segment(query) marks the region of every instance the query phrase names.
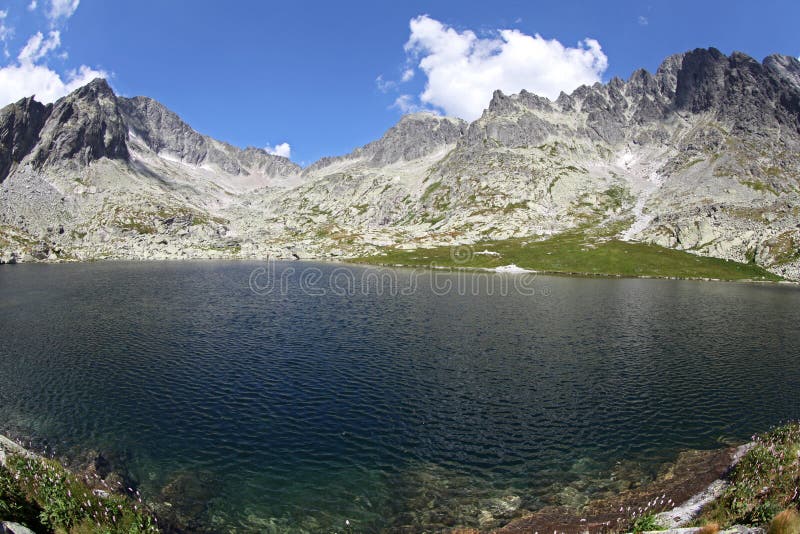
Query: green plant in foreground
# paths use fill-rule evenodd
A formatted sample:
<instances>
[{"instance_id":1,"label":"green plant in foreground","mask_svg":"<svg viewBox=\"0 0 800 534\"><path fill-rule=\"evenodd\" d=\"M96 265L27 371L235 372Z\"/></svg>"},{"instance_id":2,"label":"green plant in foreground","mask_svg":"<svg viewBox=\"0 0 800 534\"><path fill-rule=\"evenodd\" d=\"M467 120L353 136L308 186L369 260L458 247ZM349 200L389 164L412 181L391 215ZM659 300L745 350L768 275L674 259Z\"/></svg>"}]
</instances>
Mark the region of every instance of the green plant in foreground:
<instances>
[{"instance_id":1,"label":"green plant in foreground","mask_svg":"<svg viewBox=\"0 0 800 534\"><path fill-rule=\"evenodd\" d=\"M641 516L635 520L632 526L633 533L638 533L650 531L666 530L663 526L659 524L655 515L655 513Z\"/></svg>"},{"instance_id":2,"label":"green plant in foreground","mask_svg":"<svg viewBox=\"0 0 800 534\"><path fill-rule=\"evenodd\" d=\"M4 506L13 509L25 506L27 502L38 511L38 520L47 532L78 534L89 533L120 534L133 534L154 533L159 531L152 516L143 509L141 503L133 503L121 496L99 496L74 475L54 461L33 457L13 455L7 459L7 476L0 478L0 485L9 483L9 489L2 485ZM32 524L30 518L23 518L28 525Z\"/></svg>"},{"instance_id":3,"label":"green plant in foreground","mask_svg":"<svg viewBox=\"0 0 800 534\"><path fill-rule=\"evenodd\" d=\"M0 464L0 519L10 521L31 525L39 525L38 517L39 511L34 504L29 501L16 483L10 471Z\"/></svg>"},{"instance_id":4,"label":"green plant in foreground","mask_svg":"<svg viewBox=\"0 0 800 534\"><path fill-rule=\"evenodd\" d=\"M717 521L724 526L736 523L767 525L783 509L797 509L800 505L800 423L795 422L777 428L763 435L753 437L755 444L744 456L732 471L730 477L730 484L721 497L716 501L703 513L703 517Z\"/></svg>"}]
</instances>

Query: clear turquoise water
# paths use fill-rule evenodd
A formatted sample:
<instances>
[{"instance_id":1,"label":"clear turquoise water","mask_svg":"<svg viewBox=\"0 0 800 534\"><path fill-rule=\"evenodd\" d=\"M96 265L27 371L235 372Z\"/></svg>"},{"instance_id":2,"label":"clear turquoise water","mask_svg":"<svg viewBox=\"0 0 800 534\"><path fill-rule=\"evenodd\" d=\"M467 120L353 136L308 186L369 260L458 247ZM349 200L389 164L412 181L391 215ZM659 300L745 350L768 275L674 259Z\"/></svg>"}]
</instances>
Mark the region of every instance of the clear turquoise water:
<instances>
[{"instance_id":1,"label":"clear turquoise water","mask_svg":"<svg viewBox=\"0 0 800 534\"><path fill-rule=\"evenodd\" d=\"M198 519L210 528L223 531L326 531L342 528L346 519L363 532L407 526L409 531L454 524L477 525L480 513L501 497L518 496L521 509L534 509L555 499L614 488L624 470L628 478L645 477L685 448L710 448L742 440L783 420L800 417L800 290L790 287L684 281L537 277L532 295L497 291L496 283L509 277L392 271L401 287L417 282L417 291L394 295L371 288L339 294L302 291L299 273L319 269L318 288L346 272L358 279L367 269L308 263L277 264L276 276L285 275L287 290L258 295L248 285L255 261L2 266L0 279L0 430L48 441L65 455L92 448L122 455L144 493L153 498L175 477L188 472L212 481L207 507ZM440 290L448 278L454 284L451 292Z\"/></svg>"}]
</instances>

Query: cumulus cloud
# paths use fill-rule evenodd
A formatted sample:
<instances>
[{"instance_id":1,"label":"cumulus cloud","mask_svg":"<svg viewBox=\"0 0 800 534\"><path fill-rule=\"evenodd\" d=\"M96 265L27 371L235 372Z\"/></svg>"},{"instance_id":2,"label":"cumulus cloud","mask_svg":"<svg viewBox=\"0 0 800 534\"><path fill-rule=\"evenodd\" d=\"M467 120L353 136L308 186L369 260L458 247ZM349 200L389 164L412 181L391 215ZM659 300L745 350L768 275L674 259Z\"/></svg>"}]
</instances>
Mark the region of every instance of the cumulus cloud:
<instances>
[{"instance_id":1,"label":"cumulus cloud","mask_svg":"<svg viewBox=\"0 0 800 534\"><path fill-rule=\"evenodd\" d=\"M638 19L638 24L642 26L647 26L649 23L649 21L647 17L643 16L639 16Z\"/></svg>"},{"instance_id":2,"label":"cumulus cloud","mask_svg":"<svg viewBox=\"0 0 800 534\"><path fill-rule=\"evenodd\" d=\"M79 5L80 0L51 0L50 8L47 12L47 16L51 23L55 23L62 19L66 19L72 16L77 9Z\"/></svg>"},{"instance_id":3,"label":"cumulus cloud","mask_svg":"<svg viewBox=\"0 0 800 534\"><path fill-rule=\"evenodd\" d=\"M410 69L405 69L403 73L401 78L401 82L404 83L410 81L414 76L414 70L409 68Z\"/></svg>"},{"instance_id":4,"label":"cumulus cloud","mask_svg":"<svg viewBox=\"0 0 800 534\"><path fill-rule=\"evenodd\" d=\"M29 11L33 11L37 9L38 5L38 4L37 0L31 0L27 8Z\"/></svg>"},{"instance_id":5,"label":"cumulus cloud","mask_svg":"<svg viewBox=\"0 0 800 534\"><path fill-rule=\"evenodd\" d=\"M289 143L285 142L273 146L268 145L264 148L269 154L283 157L290 158L291 152L291 147Z\"/></svg>"},{"instance_id":6,"label":"cumulus cloud","mask_svg":"<svg viewBox=\"0 0 800 534\"><path fill-rule=\"evenodd\" d=\"M92 69L84 65L75 70L68 71L64 77L45 66L28 63L0 68L0 107L35 94L37 100L44 103L52 102L78 88L99 77L107 78L108 74L102 71Z\"/></svg>"},{"instance_id":7,"label":"cumulus cloud","mask_svg":"<svg viewBox=\"0 0 800 534\"><path fill-rule=\"evenodd\" d=\"M440 108L448 114L471 120L477 118L488 104L494 91L499 89L507 93L517 93L523 89L554 99L562 91L568 92L583 84L590 84L599 81L608 64L607 58L598 42L588 38L578 43L576 47L566 47L554 39L548 40L537 34L531 36L516 30L499 30L489 38L479 38L473 31L459 31L423 14L410 21L410 38L404 46L410 62L415 62L427 78L424 90L418 97L420 104ZM413 103L407 100L402 103L394 102L397 108Z\"/></svg>"}]
</instances>

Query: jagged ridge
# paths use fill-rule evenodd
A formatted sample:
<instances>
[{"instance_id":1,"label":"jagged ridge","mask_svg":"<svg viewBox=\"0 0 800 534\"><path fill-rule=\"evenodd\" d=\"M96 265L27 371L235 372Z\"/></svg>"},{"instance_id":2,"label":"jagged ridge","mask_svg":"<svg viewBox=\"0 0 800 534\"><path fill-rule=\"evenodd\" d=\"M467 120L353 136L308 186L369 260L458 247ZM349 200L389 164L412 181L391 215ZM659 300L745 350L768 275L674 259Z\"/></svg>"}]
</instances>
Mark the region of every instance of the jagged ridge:
<instances>
[{"instance_id":1,"label":"jagged ridge","mask_svg":"<svg viewBox=\"0 0 800 534\"><path fill-rule=\"evenodd\" d=\"M427 113L405 116L380 139L343 156L323 159L305 169L255 148L242 150L197 133L164 106L147 97L120 98L100 79L48 107L27 98L0 111L0 178L5 180L0 198L0 221L34 239L48 239L82 257L94 257L98 247L111 257L144 257L180 254L259 257L374 253L387 245L417 247L526 236L545 236L588 224L619 229L618 236L730 259L755 261L785 275L800 275L797 223L800 165L800 63L793 57L772 55L760 63L739 52L728 56L714 49L700 49L668 57L653 75L640 68L627 79L581 87L552 101L526 91L508 96L497 90L480 119L471 123ZM37 213L60 196L72 232L89 235L80 241L52 235L52 223ZM23 184L33 185L38 197L23 191ZM176 230L173 221L195 221Z\"/></svg>"}]
</instances>

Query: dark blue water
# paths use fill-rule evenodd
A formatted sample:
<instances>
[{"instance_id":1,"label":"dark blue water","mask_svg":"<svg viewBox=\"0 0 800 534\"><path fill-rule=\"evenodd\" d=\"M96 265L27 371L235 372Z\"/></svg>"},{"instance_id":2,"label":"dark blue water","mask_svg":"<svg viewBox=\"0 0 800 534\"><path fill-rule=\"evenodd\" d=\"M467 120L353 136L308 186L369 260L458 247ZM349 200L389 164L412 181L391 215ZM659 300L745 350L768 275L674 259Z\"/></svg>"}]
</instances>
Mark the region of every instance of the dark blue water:
<instances>
[{"instance_id":1,"label":"dark blue water","mask_svg":"<svg viewBox=\"0 0 800 534\"><path fill-rule=\"evenodd\" d=\"M490 524L480 515L504 498L520 510L592 495L646 477L686 448L712 448L740 441L783 420L800 417L800 291L793 287L683 281L538 277L516 292L512 275L476 275L390 271L380 284L359 285L368 269L288 262L255 279L259 288L270 275L284 280L272 291L252 292L249 281L259 263L178 262L5 266L0 269L0 430L47 440L65 453L95 448L121 454L146 495L154 498L176 477L194 474L214 481L201 522L224 531L322 531L341 528L346 519L359 530Z\"/></svg>"}]
</instances>

